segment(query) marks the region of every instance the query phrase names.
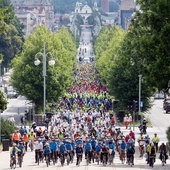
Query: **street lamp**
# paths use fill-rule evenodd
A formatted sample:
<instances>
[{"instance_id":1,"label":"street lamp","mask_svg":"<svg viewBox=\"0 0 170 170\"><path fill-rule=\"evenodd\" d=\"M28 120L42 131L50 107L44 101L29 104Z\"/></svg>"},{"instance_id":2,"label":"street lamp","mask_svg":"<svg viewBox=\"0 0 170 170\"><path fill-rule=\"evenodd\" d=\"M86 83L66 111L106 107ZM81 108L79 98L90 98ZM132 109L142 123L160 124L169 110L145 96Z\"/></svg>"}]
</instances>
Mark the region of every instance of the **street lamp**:
<instances>
[{"instance_id":1,"label":"street lamp","mask_svg":"<svg viewBox=\"0 0 170 170\"><path fill-rule=\"evenodd\" d=\"M51 67L52 66L55 64L55 61L52 54L50 53L52 52L47 52L46 54L46 43L44 43L44 51L43 53L39 52L35 55L35 59L34 63L36 66L40 64L41 62L37 56L40 55L43 57L43 71L44 85L44 105L43 112L45 116L46 108L46 58L48 55L48 53L51 57L51 58L48 63Z\"/></svg>"},{"instance_id":2,"label":"street lamp","mask_svg":"<svg viewBox=\"0 0 170 170\"><path fill-rule=\"evenodd\" d=\"M142 75L141 74L137 76L139 76L139 100L138 105L139 103L138 112L138 116L140 114L141 110L141 81Z\"/></svg>"}]
</instances>

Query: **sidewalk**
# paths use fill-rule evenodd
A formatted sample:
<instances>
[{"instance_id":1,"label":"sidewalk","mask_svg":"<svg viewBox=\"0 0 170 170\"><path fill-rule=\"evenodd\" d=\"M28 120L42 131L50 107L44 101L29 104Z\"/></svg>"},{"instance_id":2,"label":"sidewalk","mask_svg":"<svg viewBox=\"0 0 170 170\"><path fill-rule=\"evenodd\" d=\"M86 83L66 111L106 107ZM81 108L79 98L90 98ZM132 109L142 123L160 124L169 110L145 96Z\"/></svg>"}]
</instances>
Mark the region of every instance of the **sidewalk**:
<instances>
[{"instance_id":1,"label":"sidewalk","mask_svg":"<svg viewBox=\"0 0 170 170\"><path fill-rule=\"evenodd\" d=\"M72 165L71 163L68 167L65 163L65 166L63 167L62 168L59 161L56 165L52 165L52 164L47 168L45 163L40 163L40 165L35 164L34 156L34 152L32 152L28 151L24 157L22 169L27 170L40 170L38 169L44 170L48 169L49 170L59 170L60 168L64 170L68 170L69 169L73 170L75 168L79 170L99 170L103 169L112 170L126 170L124 169L133 170L131 169L140 170L148 170L153 169L147 165L145 161L145 158L139 158L139 156L137 153L135 156L134 164L133 168L126 164L122 164L119 158L117 152L114 160L114 164L112 165L106 165L106 167L102 167L104 166L100 163L100 165L97 165L97 163L92 163L87 166L86 165L84 157L84 154L83 157L83 163L82 161L79 167L76 166L76 159L75 157ZM1 152L0 155L0 170L5 170L9 169L9 162L10 158L8 150L7 152ZM154 165L154 169L157 170L163 169L164 170L169 170L170 168L170 160L168 160L166 165L163 167L162 168L161 162L158 158L158 154L157 157L156 161ZM18 169L18 164L17 167Z\"/></svg>"}]
</instances>

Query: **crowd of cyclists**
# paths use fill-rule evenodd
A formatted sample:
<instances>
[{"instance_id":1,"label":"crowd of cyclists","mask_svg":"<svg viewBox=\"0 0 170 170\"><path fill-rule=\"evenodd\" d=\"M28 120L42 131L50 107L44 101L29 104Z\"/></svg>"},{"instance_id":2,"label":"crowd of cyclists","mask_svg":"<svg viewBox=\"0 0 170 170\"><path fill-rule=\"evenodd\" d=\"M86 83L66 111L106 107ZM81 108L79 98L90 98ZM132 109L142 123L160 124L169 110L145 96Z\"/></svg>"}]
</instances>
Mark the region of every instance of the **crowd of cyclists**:
<instances>
[{"instance_id":1,"label":"crowd of cyclists","mask_svg":"<svg viewBox=\"0 0 170 170\"><path fill-rule=\"evenodd\" d=\"M167 147L163 142L159 147L159 138L156 133L152 138L146 134L140 133L138 139L132 130L127 131L127 126L125 131L129 134L124 134L120 128L116 126L115 115L112 108L113 104L111 97L107 92L106 87L101 84L99 79L95 73L96 71L92 63L79 63L74 74L75 82L68 92L61 100L57 107L56 112L49 120L49 128L36 127L36 123L33 123L32 127L28 129L26 127L22 127L12 135L13 146L10 150L11 157L10 162L11 167L16 166L17 162L22 167L23 158L29 147L32 152L35 151L35 162L38 166L40 162L45 162L47 165L60 163L62 166L74 163L76 157L75 165L79 166L84 158L86 165L96 163L105 166L108 164L113 165L115 154L119 157L121 162L124 164L134 165L134 159L138 156L146 158L147 163L152 167L156 159L156 153L160 153L159 157L162 161L162 165L166 164L167 154ZM137 145L138 149L135 149Z\"/></svg>"}]
</instances>

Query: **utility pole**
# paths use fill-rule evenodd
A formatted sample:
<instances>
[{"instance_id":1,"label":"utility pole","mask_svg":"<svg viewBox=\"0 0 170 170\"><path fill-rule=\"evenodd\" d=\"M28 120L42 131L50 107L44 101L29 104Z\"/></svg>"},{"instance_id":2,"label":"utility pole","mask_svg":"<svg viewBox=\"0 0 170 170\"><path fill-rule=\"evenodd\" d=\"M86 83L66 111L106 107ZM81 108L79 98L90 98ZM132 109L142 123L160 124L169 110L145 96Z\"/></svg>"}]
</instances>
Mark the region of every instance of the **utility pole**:
<instances>
[{"instance_id":1,"label":"utility pole","mask_svg":"<svg viewBox=\"0 0 170 170\"><path fill-rule=\"evenodd\" d=\"M138 116L140 114L141 110L141 81L142 75L139 75L139 99L138 106L139 104L138 111Z\"/></svg>"}]
</instances>

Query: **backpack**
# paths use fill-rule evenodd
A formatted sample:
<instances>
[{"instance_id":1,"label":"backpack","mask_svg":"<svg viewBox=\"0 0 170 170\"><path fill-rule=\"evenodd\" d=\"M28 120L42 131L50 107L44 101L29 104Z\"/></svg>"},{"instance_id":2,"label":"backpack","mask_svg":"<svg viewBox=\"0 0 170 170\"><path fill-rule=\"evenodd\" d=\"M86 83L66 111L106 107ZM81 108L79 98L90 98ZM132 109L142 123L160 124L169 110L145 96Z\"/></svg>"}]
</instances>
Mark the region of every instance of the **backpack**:
<instances>
[{"instance_id":1,"label":"backpack","mask_svg":"<svg viewBox=\"0 0 170 170\"><path fill-rule=\"evenodd\" d=\"M153 147L151 147L151 154L155 154L155 148Z\"/></svg>"}]
</instances>

